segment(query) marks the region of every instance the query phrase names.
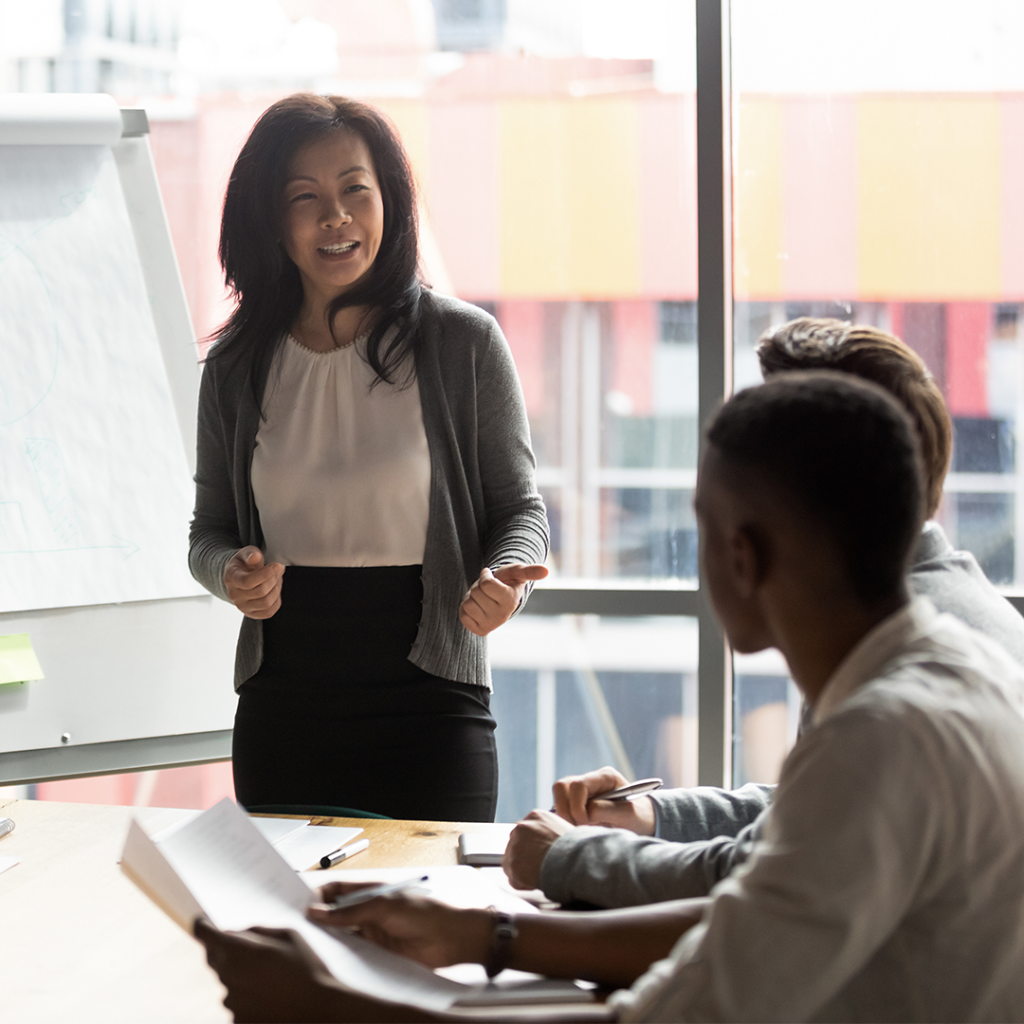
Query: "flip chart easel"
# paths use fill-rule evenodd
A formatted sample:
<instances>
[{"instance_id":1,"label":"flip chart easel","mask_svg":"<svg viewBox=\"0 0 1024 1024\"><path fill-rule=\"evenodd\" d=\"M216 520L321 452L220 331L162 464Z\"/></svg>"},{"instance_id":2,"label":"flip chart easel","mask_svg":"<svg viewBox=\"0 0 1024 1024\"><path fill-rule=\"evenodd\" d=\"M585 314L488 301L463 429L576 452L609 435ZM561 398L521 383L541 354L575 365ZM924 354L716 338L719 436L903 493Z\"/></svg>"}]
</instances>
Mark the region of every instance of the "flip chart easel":
<instances>
[{"instance_id":1,"label":"flip chart easel","mask_svg":"<svg viewBox=\"0 0 1024 1024\"><path fill-rule=\"evenodd\" d=\"M234 697L229 679L238 620L235 610L206 594L187 572L187 536L195 442L195 413L200 366L148 142L144 110L120 110L109 95L0 95L0 635L28 633L46 679L0 685L0 784L214 760L229 756Z\"/></svg>"}]
</instances>

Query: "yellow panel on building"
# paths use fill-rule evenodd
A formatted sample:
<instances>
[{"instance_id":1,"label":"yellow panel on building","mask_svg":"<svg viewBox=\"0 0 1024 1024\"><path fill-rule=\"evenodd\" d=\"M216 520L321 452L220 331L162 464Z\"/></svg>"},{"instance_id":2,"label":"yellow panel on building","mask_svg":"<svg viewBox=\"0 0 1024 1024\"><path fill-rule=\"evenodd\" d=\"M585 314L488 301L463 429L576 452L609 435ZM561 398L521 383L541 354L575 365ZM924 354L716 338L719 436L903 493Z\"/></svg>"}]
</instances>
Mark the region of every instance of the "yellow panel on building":
<instances>
[{"instance_id":1,"label":"yellow panel on building","mask_svg":"<svg viewBox=\"0 0 1024 1024\"><path fill-rule=\"evenodd\" d=\"M639 149L636 105L628 100L530 100L502 102L500 115L501 133L500 181L502 294L506 296L556 299L633 297L639 290L639 221L638 198Z\"/></svg>"},{"instance_id":2,"label":"yellow panel on building","mask_svg":"<svg viewBox=\"0 0 1024 1024\"><path fill-rule=\"evenodd\" d=\"M782 154L783 128L781 100L771 96L741 96L738 104L737 147L734 169L735 215L734 224L734 294L737 299L773 299L783 296L783 223Z\"/></svg>"},{"instance_id":3,"label":"yellow panel on building","mask_svg":"<svg viewBox=\"0 0 1024 1024\"><path fill-rule=\"evenodd\" d=\"M419 187L425 192L430 187L426 177L428 166L428 141L427 108L421 99L389 98L371 100L372 104L384 112L397 128L404 147L409 157Z\"/></svg>"},{"instance_id":4,"label":"yellow panel on building","mask_svg":"<svg viewBox=\"0 0 1024 1024\"><path fill-rule=\"evenodd\" d=\"M502 295L509 297L558 298L568 293L571 278L569 264L570 245L569 204L568 196L570 169L565 140L568 130L568 111L565 104L540 100L502 102L500 113L500 230Z\"/></svg>"},{"instance_id":5,"label":"yellow panel on building","mask_svg":"<svg viewBox=\"0 0 1024 1024\"><path fill-rule=\"evenodd\" d=\"M571 187L568 193L571 227L571 287L576 294L588 298L631 298L639 294L639 136L637 104L633 100L611 99L589 99L571 103L568 140L572 170Z\"/></svg>"},{"instance_id":6,"label":"yellow panel on building","mask_svg":"<svg viewBox=\"0 0 1024 1024\"><path fill-rule=\"evenodd\" d=\"M863 97L858 104L859 291L864 298L930 300L985 299L1000 293L1000 129L998 100L992 96Z\"/></svg>"}]
</instances>

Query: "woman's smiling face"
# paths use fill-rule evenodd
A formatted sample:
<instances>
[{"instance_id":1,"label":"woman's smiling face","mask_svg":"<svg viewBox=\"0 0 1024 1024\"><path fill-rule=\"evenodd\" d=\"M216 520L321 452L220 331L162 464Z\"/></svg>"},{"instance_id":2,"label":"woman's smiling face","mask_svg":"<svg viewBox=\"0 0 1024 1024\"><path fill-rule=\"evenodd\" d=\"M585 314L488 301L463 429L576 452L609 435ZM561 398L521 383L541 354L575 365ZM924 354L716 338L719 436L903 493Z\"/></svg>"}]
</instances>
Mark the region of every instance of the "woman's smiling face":
<instances>
[{"instance_id":1,"label":"woman's smiling face","mask_svg":"<svg viewBox=\"0 0 1024 1024\"><path fill-rule=\"evenodd\" d=\"M323 305L350 289L368 274L378 254L384 230L384 208L380 188L368 148L360 136L350 131L341 130L299 151L290 163L283 198L282 241L287 253L299 270L306 300Z\"/></svg>"}]
</instances>

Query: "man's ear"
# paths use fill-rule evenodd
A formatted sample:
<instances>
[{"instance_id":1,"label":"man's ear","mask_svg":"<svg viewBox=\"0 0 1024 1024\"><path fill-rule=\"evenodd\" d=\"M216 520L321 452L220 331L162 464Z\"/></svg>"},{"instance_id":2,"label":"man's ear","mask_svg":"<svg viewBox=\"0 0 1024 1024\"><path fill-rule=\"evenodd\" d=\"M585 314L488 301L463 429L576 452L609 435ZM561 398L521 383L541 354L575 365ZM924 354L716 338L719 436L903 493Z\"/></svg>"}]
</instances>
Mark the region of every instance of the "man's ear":
<instances>
[{"instance_id":1,"label":"man's ear","mask_svg":"<svg viewBox=\"0 0 1024 1024\"><path fill-rule=\"evenodd\" d=\"M731 540L731 559L737 591L743 598L748 599L753 596L767 575L769 558L768 543L761 530L755 524L748 524L737 527Z\"/></svg>"}]
</instances>

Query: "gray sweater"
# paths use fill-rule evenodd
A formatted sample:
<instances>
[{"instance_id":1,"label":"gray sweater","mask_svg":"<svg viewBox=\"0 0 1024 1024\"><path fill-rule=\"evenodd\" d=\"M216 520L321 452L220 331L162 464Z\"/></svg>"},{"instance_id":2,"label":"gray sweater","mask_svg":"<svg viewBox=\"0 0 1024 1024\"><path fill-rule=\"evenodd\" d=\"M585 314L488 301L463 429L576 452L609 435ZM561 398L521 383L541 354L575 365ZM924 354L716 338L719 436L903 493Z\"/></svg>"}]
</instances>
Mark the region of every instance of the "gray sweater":
<instances>
[{"instance_id":1,"label":"gray sweater","mask_svg":"<svg viewBox=\"0 0 1024 1024\"><path fill-rule=\"evenodd\" d=\"M409 659L427 672L456 681L490 687L486 640L469 633L458 620L458 608L466 591L485 566L543 563L548 549L548 528L544 505L535 485L535 465L522 393L510 351L496 321L478 307L424 290L415 366L431 463L429 514L423 569L423 613ZM251 384L252 360L243 357L235 363L214 358L206 364L200 389L197 448L196 503L191 529L189 563L194 577L213 594L227 601L223 577L227 562L239 547L264 543L249 476L260 415ZM262 621L243 618L235 662L235 689L258 670L262 660ZM266 386L266 376L256 382L259 395Z\"/></svg>"},{"instance_id":2,"label":"gray sweater","mask_svg":"<svg viewBox=\"0 0 1024 1024\"><path fill-rule=\"evenodd\" d=\"M554 842L542 864L541 887L549 898L558 902L581 900L609 908L706 895L713 886L749 857L761 833L775 787L751 784L733 792L709 787L664 790L651 794L658 821L658 838L639 837L628 831L589 827L573 829ZM1020 664L1024 665L1024 618L994 589L971 553L954 550L938 523L928 522L913 556L909 579L913 594L929 598L939 611L949 613L1000 644Z\"/></svg>"}]
</instances>

